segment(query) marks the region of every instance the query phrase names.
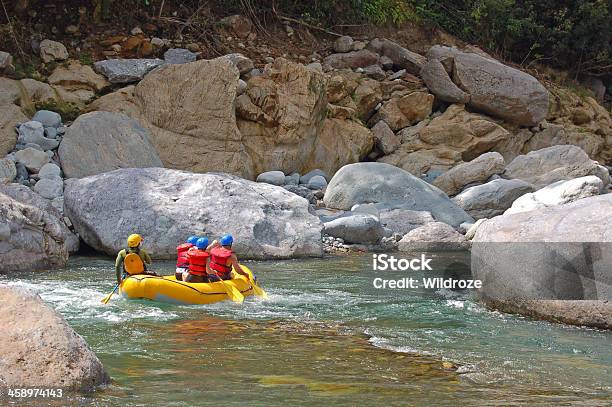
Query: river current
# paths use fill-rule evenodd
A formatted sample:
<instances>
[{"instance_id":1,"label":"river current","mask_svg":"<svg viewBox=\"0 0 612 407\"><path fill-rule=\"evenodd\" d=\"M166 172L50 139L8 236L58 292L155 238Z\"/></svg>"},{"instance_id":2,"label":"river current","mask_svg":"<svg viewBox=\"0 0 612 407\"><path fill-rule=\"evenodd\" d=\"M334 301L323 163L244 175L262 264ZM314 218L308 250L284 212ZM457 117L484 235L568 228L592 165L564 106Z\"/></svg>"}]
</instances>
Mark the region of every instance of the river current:
<instances>
[{"instance_id":1,"label":"river current","mask_svg":"<svg viewBox=\"0 0 612 407\"><path fill-rule=\"evenodd\" d=\"M254 271L269 295L268 301L249 296L243 305L226 302L202 306L183 306L142 301L129 301L117 296L106 306L99 301L114 287L113 261L105 258L73 257L67 270L0 276L0 281L35 290L84 337L102 361L113 381L111 386L70 402L103 406L195 406L204 405L295 406L518 405L610 405L612 401L612 333L533 320L488 310L475 301L473 291L422 288L377 290L372 287L373 278L380 275L371 271L371 255L244 263ZM461 254L441 254L436 257L437 264L461 264ZM165 274L173 273L172 262L156 263L156 270ZM411 271L409 276L419 278L433 274Z\"/></svg>"}]
</instances>

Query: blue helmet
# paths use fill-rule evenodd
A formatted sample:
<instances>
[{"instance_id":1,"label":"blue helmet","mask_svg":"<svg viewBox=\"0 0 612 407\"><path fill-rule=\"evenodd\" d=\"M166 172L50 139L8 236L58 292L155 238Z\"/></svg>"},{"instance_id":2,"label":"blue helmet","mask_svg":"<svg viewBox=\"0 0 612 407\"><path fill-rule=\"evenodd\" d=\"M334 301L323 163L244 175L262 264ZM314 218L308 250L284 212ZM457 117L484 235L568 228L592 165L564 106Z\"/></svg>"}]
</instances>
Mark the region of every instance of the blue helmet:
<instances>
[{"instance_id":1,"label":"blue helmet","mask_svg":"<svg viewBox=\"0 0 612 407\"><path fill-rule=\"evenodd\" d=\"M233 243L233 238L231 234L227 234L220 238L220 244L223 246L231 246Z\"/></svg>"},{"instance_id":2,"label":"blue helmet","mask_svg":"<svg viewBox=\"0 0 612 407\"><path fill-rule=\"evenodd\" d=\"M205 237L203 237L196 240L195 246L199 249L206 249L209 243L209 239Z\"/></svg>"},{"instance_id":3,"label":"blue helmet","mask_svg":"<svg viewBox=\"0 0 612 407\"><path fill-rule=\"evenodd\" d=\"M198 236L191 236L185 241L190 244L195 245L198 239L199 239Z\"/></svg>"}]
</instances>

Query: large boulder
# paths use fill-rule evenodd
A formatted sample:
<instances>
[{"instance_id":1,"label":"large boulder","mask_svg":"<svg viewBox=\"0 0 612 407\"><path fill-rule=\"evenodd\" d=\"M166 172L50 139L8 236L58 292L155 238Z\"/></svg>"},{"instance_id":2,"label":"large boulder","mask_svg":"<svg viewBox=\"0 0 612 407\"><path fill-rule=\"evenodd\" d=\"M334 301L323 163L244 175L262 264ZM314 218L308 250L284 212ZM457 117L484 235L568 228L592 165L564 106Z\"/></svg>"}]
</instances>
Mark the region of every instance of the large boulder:
<instances>
[{"instance_id":1,"label":"large boulder","mask_svg":"<svg viewBox=\"0 0 612 407\"><path fill-rule=\"evenodd\" d=\"M457 85L453 83L444 67L440 61L435 59L429 59L423 66L421 70L421 75L425 83L431 92L437 96L440 100L451 103L469 103L470 95L463 91Z\"/></svg>"},{"instance_id":2,"label":"large boulder","mask_svg":"<svg viewBox=\"0 0 612 407\"><path fill-rule=\"evenodd\" d=\"M48 223L55 226L49 228L57 240L63 240L66 247L69 253L76 253L79 249L80 244L79 237L69 227L69 220L62 215L63 209L59 209L55 207L52 201L44 198L29 187L15 183L0 186L0 193L4 194L22 204L37 208L46 215L53 218ZM47 164L47 166L55 164Z\"/></svg>"},{"instance_id":3,"label":"large boulder","mask_svg":"<svg viewBox=\"0 0 612 407\"><path fill-rule=\"evenodd\" d=\"M334 176L327 187L324 198L324 202L327 207L338 209L349 210L354 204L369 203L380 203L395 204L407 209L430 212L436 220L458 227L462 222L473 222L472 218L460 208L453 203L442 191L401 169L388 164L371 162L351 164L342 167Z\"/></svg>"},{"instance_id":4,"label":"large boulder","mask_svg":"<svg viewBox=\"0 0 612 407\"><path fill-rule=\"evenodd\" d=\"M540 188L560 180L566 180L590 175L594 175L600 178L606 187L610 182L609 172L596 162L590 159L586 153L579 147L570 145L560 145L546 148L518 156L507 165L504 176L512 179L516 178L521 179Z\"/></svg>"},{"instance_id":5,"label":"large boulder","mask_svg":"<svg viewBox=\"0 0 612 407\"><path fill-rule=\"evenodd\" d=\"M488 179L493 175L501 174L504 170L505 164L503 157L498 152L490 152L482 155L471 161L457 165L434 180L433 184L450 196L455 195L463 189L466 185L477 182L483 182Z\"/></svg>"},{"instance_id":6,"label":"large boulder","mask_svg":"<svg viewBox=\"0 0 612 407\"><path fill-rule=\"evenodd\" d=\"M0 272L36 270L59 267L63 267L67 264L68 252L62 226L57 218L34 206L23 204L4 194L0 193Z\"/></svg>"},{"instance_id":7,"label":"large boulder","mask_svg":"<svg viewBox=\"0 0 612 407\"><path fill-rule=\"evenodd\" d=\"M524 181L517 179L510 180L502 179L496 179L481 185L479 185L468 188L451 199L475 219L491 218L503 214L506 210L512 206L514 201L520 197L533 191L534 187L530 184Z\"/></svg>"},{"instance_id":8,"label":"large boulder","mask_svg":"<svg viewBox=\"0 0 612 407\"><path fill-rule=\"evenodd\" d=\"M508 215L498 216L483 223L478 229L472 243L472 271L474 278L482 280L483 286L478 295L492 305L505 310L513 308L521 301L560 300L612 300L612 249L612 230L609 219L612 208L612 193L583 199L564 205L549 207Z\"/></svg>"},{"instance_id":9,"label":"large boulder","mask_svg":"<svg viewBox=\"0 0 612 407\"><path fill-rule=\"evenodd\" d=\"M5 285L0 287L0 324L2 328L0 339L0 388L58 388L72 392L91 392L98 386L110 383L110 379L100 361L81 336L74 331L60 314L45 304L38 295L22 289Z\"/></svg>"},{"instance_id":10,"label":"large boulder","mask_svg":"<svg viewBox=\"0 0 612 407\"><path fill-rule=\"evenodd\" d=\"M428 53L428 59L434 59L452 66L452 80L458 87L469 95L469 105L474 108L518 125L532 126L537 124L546 118L549 106L549 92L537 79L526 73L503 64L493 59L474 53L463 52L457 49L440 46L434 46ZM432 92L437 89L434 85ZM441 97L447 96L441 93Z\"/></svg>"},{"instance_id":11,"label":"large boulder","mask_svg":"<svg viewBox=\"0 0 612 407\"><path fill-rule=\"evenodd\" d=\"M235 238L235 249L240 258L284 258L304 256L318 256L322 254L321 235L321 224L318 218L309 212L309 206L306 200L279 187L245 180L228 174L198 174L159 168L143 169L122 169L85 178L67 180L65 187L65 211L82 239L94 249L113 255L125 245L125 238L136 231L144 236L147 242L147 247L155 258L174 258L176 245L190 235L196 233L213 238L230 232Z\"/></svg>"},{"instance_id":12,"label":"large boulder","mask_svg":"<svg viewBox=\"0 0 612 407\"><path fill-rule=\"evenodd\" d=\"M543 188L535 192L526 194L515 200L505 214L509 214L523 212L546 207L566 204L581 199L598 195L604 191L604 186L602 180L595 176L587 176L564 181L558 181Z\"/></svg>"},{"instance_id":13,"label":"large boulder","mask_svg":"<svg viewBox=\"0 0 612 407\"><path fill-rule=\"evenodd\" d=\"M465 250L469 248L469 244L466 238L449 225L441 222L431 222L410 231L398 242L398 250L411 252L418 251L442 251Z\"/></svg>"},{"instance_id":14,"label":"large boulder","mask_svg":"<svg viewBox=\"0 0 612 407\"><path fill-rule=\"evenodd\" d=\"M384 230L379 220L374 216L366 214L354 214L329 221L324 224L324 233L333 237L340 238L349 243L366 244L374 244L379 242L384 235Z\"/></svg>"},{"instance_id":15,"label":"large boulder","mask_svg":"<svg viewBox=\"0 0 612 407\"><path fill-rule=\"evenodd\" d=\"M68 128L58 151L64 173L67 178L80 178L121 168L161 167L163 165L155 149L151 144L149 131L137 121L119 113L96 111L79 116L72 125Z\"/></svg>"},{"instance_id":16,"label":"large boulder","mask_svg":"<svg viewBox=\"0 0 612 407\"><path fill-rule=\"evenodd\" d=\"M511 137L509 132L491 119L481 115L467 112L463 105L454 104L448 107L444 113L428 122L424 121L414 126L403 129L398 134L402 139L402 144L395 152L378 160L403 168L413 174L420 176L431 170L445 171L465 161L469 161L492 149L499 143Z\"/></svg>"}]
</instances>

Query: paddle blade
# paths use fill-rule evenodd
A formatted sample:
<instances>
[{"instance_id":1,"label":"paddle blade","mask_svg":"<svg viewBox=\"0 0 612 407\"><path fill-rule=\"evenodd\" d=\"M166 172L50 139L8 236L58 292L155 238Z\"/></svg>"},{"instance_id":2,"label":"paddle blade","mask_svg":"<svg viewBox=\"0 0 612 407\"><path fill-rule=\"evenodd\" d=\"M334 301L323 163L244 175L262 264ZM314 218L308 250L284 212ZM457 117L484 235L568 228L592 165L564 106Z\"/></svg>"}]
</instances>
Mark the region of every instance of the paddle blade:
<instances>
[{"instance_id":1,"label":"paddle blade","mask_svg":"<svg viewBox=\"0 0 612 407\"><path fill-rule=\"evenodd\" d=\"M107 304L110 300L114 293L114 290L113 292L103 298L101 302L104 304Z\"/></svg>"},{"instance_id":2,"label":"paddle blade","mask_svg":"<svg viewBox=\"0 0 612 407\"><path fill-rule=\"evenodd\" d=\"M221 280L228 296L231 300L235 302L240 304L244 302L244 297L240 291L237 288L232 285L228 284L223 280Z\"/></svg>"},{"instance_id":3,"label":"paddle blade","mask_svg":"<svg viewBox=\"0 0 612 407\"><path fill-rule=\"evenodd\" d=\"M268 297L267 293L260 287L257 284L254 280L251 280L251 284L253 288L254 294L265 299L269 298Z\"/></svg>"}]
</instances>

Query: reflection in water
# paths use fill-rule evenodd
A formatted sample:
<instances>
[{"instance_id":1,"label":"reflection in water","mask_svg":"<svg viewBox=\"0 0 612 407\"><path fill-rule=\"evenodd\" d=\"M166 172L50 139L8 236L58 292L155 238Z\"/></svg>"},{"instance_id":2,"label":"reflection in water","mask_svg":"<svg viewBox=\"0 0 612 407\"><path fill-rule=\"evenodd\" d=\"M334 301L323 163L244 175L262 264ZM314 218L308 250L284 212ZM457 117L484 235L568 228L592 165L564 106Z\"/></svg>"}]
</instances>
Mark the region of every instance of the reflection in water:
<instances>
[{"instance_id":1,"label":"reflection in water","mask_svg":"<svg viewBox=\"0 0 612 407\"><path fill-rule=\"evenodd\" d=\"M118 298L106 307L98 302L112 287L112 264L109 260L74 259L70 271L0 277L38 291L46 301L59 310L96 351L113 379L113 385L84 400L73 400L103 406L163 405L168 406L213 405L398 405L449 405L568 404L607 405L610 401L612 354L610 333L552 324L487 311L471 300L471 293L423 290L382 292L371 289L371 272L366 272L369 257L349 257L332 259L250 263L270 295L269 302L250 298L241 306L229 302L204 306L180 306L142 301L128 301ZM170 272L172 263L157 266ZM443 257L437 260L449 262L453 259Z\"/></svg>"}]
</instances>

